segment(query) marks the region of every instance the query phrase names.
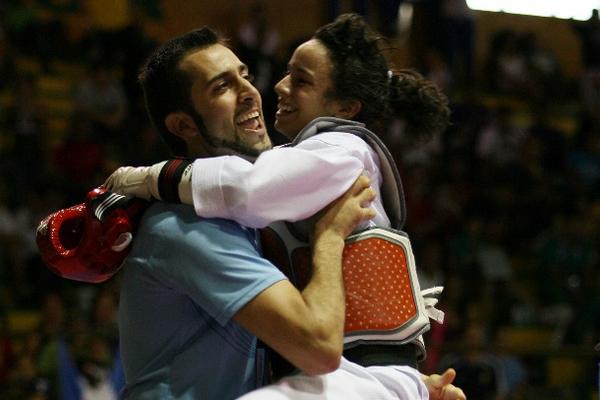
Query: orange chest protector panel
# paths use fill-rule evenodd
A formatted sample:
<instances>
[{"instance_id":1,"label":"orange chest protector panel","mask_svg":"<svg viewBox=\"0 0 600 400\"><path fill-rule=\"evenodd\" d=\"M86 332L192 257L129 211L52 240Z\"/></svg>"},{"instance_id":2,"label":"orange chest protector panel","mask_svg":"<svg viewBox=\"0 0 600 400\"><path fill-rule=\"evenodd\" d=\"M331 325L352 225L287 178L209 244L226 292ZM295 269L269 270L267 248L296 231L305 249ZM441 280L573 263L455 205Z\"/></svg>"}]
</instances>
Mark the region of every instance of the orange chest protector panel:
<instances>
[{"instance_id":1,"label":"orange chest protector panel","mask_svg":"<svg viewBox=\"0 0 600 400\"><path fill-rule=\"evenodd\" d=\"M343 275L346 298L345 344L361 341L407 343L428 330L430 325L417 277L414 258L408 236L404 232L386 228L373 228L348 236L343 254ZM278 266L296 287L302 290L310 280L311 266L310 247L293 234L286 223L276 223L260 231L264 256Z\"/></svg>"}]
</instances>

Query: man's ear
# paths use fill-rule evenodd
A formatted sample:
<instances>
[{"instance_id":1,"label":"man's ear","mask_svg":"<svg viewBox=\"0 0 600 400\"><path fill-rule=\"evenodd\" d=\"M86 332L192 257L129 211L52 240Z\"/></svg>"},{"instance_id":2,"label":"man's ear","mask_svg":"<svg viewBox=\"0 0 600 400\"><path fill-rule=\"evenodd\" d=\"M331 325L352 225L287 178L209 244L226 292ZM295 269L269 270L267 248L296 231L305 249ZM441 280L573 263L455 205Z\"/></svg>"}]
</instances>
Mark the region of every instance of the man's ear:
<instances>
[{"instance_id":1,"label":"man's ear","mask_svg":"<svg viewBox=\"0 0 600 400\"><path fill-rule=\"evenodd\" d=\"M165 125L168 130L175 135L186 141L190 139L198 134L198 128L195 122L190 115L182 111L179 111L168 114L165 118Z\"/></svg>"},{"instance_id":2,"label":"man's ear","mask_svg":"<svg viewBox=\"0 0 600 400\"><path fill-rule=\"evenodd\" d=\"M334 116L340 118L344 119L348 119L348 120L353 118L361 111L362 107L362 103L357 100L350 100L348 101L343 101L339 103Z\"/></svg>"}]
</instances>

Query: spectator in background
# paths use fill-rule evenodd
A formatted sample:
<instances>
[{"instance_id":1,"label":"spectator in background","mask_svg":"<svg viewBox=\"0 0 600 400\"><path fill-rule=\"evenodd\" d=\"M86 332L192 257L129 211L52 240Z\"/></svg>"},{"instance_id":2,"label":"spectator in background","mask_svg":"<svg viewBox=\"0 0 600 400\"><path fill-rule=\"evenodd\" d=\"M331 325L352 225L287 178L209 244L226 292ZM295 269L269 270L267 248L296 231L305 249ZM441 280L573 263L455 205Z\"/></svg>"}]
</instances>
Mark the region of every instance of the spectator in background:
<instances>
[{"instance_id":1,"label":"spectator in background","mask_svg":"<svg viewBox=\"0 0 600 400\"><path fill-rule=\"evenodd\" d=\"M74 99L76 110L91 121L95 140L114 146L119 147L123 141L122 134L123 123L127 115L128 105L123 87L114 74L114 66L102 58L91 63L88 77L80 83L76 88Z\"/></svg>"},{"instance_id":2,"label":"spectator in background","mask_svg":"<svg viewBox=\"0 0 600 400\"><path fill-rule=\"evenodd\" d=\"M50 392L50 386L48 380L40 376L34 357L29 354L25 353L18 356L11 372L6 386L0 387L0 394L4 400L18 400L22 399L33 400L55 399Z\"/></svg>"},{"instance_id":3,"label":"spectator in background","mask_svg":"<svg viewBox=\"0 0 600 400\"><path fill-rule=\"evenodd\" d=\"M501 356L487 349L486 346L493 347L493 340L494 334L486 331L488 325L480 308L475 305L468 312L469 318L466 322L463 337L466 345L463 352L455 354L449 354L440 361L440 366L453 365L457 372L457 379L471 398L479 400L495 400L508 398L517 391L526 378L526 374L522 364L514 357Z\"/></svg>"},{"instance_id":4,"label":"spectator in background","mask_svg":"<svg viewBox=\"0 0 600 400\"><path fill-rule=\"evenodd\" d=\"M61 341L59 347L59 373L61 384L60 400L117 400L119 392L124 385L124 377L118 353L111 352L109 343L104 337L93 334L81 341L82 347L70 348L65 341Z\"/></svg>"},{"instance_id":5,"label":"spectator in background","mask_svg":"<svg viewBox=\"0 0 600 400\"><path fill-rule=\"evenodd\" d=\"M78 203L83 195L95 182L99 184L99 177L106 162L106 150L102 144L102 138L97 137L94 133L92 122L84 116L75 114L71 118L69 130L64 140L53 150L51 167L55 170L54 174L58 183L68 200L73 200L73 203Z\"/></svg>"},{"instance_id":6,"label":"spectator in background","mask_svg":"<svg viewBox=\"0 0 600 400\"><path fill-rule=\"evenodd\" d=\"M132 3L130 0L112 0L108 2L100 0L83 0L83 12L87 20L89 28L87 34L82 41L82 48L86 50L88 59L101 59L110 60L116 64L121 65L125 57L123 44L127 41L127 27L131 24L133 16Z\"/></svg>"},{"instance_id":7,"label":"spectator in background","mask_svg":"<svg viewBox=\"0 0 600 400\"><path fill-rule=\"evenodd\" d=\"M3 79L0 79L0 91L7 89L10 83L14 81L17 73L12 52L14 51L5 31L0 18L0 75Z\"/></svg>"},{"instance_id":8,"label":"spectator in background","mask_svg":"<svg viewBox=\"0 0 600 400\"><path fill-rule=\"evenodd\" d=\"M10 2L5 11L5 28L10 40L18 50L20 54L30 57L35 57L44 71L52 70L50 62L57 53L64 54L67 44L63 20L55 12L62 8L57 6L50 1L21 0Z\"/></svg>"},{"instance_id":9,"label":"spectator in background","mask_svg":"<svg viewBox=\"0 0 600 400\"><path fill-rule=\"evenodd\" d=\"M475 31L474 16L472 11L467 4L465 0L442 0L441 7L441 14L445 29L445 35L446 41L445 45L446 59L450 68L455 83L458 87L469 86L474 78L473 72L474 62Z\"/></svg>"},{"instance_id":10,"label":"spectator in background","mask_svg":"<svg viewBox=\"0 0 600 400\"><path fill-rule=\"evenodd\" d=\"M491 48L493 52L491 61L493 64L491 67L493 72L488 76L492 81L492 89L504 94L516 94L527 95L523 90L527 85L530 79L527 67L527 54L523 53L524 48L520 46L519 33L511 30L504 30L493 36Z\"/></svg>"},{"instance_id":11,"label":"spectator in background","mask_svg":"<svg viewBox=\"0 0 600 400\"><path fill-rule=\"evenodd\" d=\"M142 120L140 119L137 132L132 132L131 135L134 136L130 141L128 148L128 154L125 159L132 162L130 163L135 166L142 165L147 165L152 164L165 157L165 154L170 153L164 142L156 133L151 123L146 119Z\"/></svg>"},{"instance_id":12,"label":"spectator in background","mask_svg":"<svg viewBox=\"0 0 600 400\"><path fill-rule=\"evenodd\" d=\"M81 319L76 312L76 307L65 308L65 295L60 292L50 292L43 298L42 313L39 329L29 335L27 350L22 356L23 372L16 377L30 388L32 382L39 386L42 381L50 398L65 400L113 400L124 383L124 377L118 352L107 338L95 332L85 317Z\"/></svg>"},{"instance_id":13,"label":"spectator in background","mask_svg":"<svg viewBox=\"0 0 600 400\"><path fill-rule=\"evenodd\" d=\"M36 76L30 75L22 75L17 78L13 91L13 99L5 111L2 126L3 133L7 136L5 140L13 145L10 154L9 168L14 172L10 175L17 190L28 182L40 185L40 175L39 165L45 165L46 159L45 155L46 145L47 111L40 102Z\"/></svg>"},{"instance_id":14,"label":"spectator in background","mask_svg":"<svg viewBox=\"0 0 600 400\"><path fill-rule=\"evenodd\" d=\"M13 366L15 357L13 340L10 335L8 323L8 315L4 309L0 309L0 388L7 384L8 377Z\"/></svg>"},{"instance_id":15,"label":"spectator in background","mask_svg":"<svg viewBox=\"0 0 600 400\"><path fill-rule=\"evenodd\" d=\"M95 334L102 338L109 347L107 350L113 353L118 353L118 343L119 337L117 317L118 311L117 305L118 303L118 292L117 292L109 287L106 287L98 293L95 300L92 317L92 328Z\"/></svg>"},{"instance_id":16,"label":"spectator in background","mask_svg":"<svg viewBox=\"0 0 600 400\"><path fill-rule=\"evenodd\" d=\"M541 157L542 167L546 173L557 173L560 171L564 171L566 164L567 140L564 132L554 127L551 122L551 113L548 107L541 105L539 106L534 106L533 114L534 120L528 130L527 134L537 138L541 146Z\"/></svg>"},{"instance_id":17,"label":"spectator in background","mask_svg":"<svg viewBox=\"0 0 600 400\"><path fill-rule=\"evenodd\" d=\"M599 9L594 9L589 19L585 22L575 21L572 22L572 26L575 32L579 35L581 46L581 51L584 67L587 69L600 67L600 20Z\"/></svg>"},{"instance_id":18,"label":"spectator in background","mask_svg":"<svg viewBox=\"0 0 600 400\"><path fill-rule=\"evenodd\" d=\"M423 58L422 68L424 71L425 77L430 80L443 91L448 91L451 87L453 83L453 75L446 61L442 55L437 49L430 48L425 51Z\"/></svg>"},{"instance_id":19,"label":"spectator in background","mask_svg":"<svg viewBox=\"0 0 600 400\"><path fill-rule=\"evenodd\" d=\"M586 113L595 118L599 118L600 110L600 66L586 70L582 75L580 81L580 89L581 97Z\"/></svg>"},{"instance_id":20,"label":"spectator in background","mask_svg":"<svg viewBox=\"0 0 600 400\"><path fill-rule=\"evenodd\" d=\"M581 46L581 51L584 70L580 78L580 94L587 111L591 115L596 115L600 114L600 22L599 9L594 9L589 20L585 22L574 21L572 24L574 31L578 34Z\"/></svg>"},{"instance_id":21,"label":"spectator in background","mask_svg":"<svg viewBox=\"0 0 600 400\"><path fill-rule=\"evenodd\" d=\"M58 280L50 281L54 277L47 268L40 269L41 265L38 251L35 241L35 231L42 217L48 214L48 210L60 207L63 203L60 196L55 196L56 192L45 187L33 188L26 186L13 189L12 182L5 180L6 186L0 180L0 225L0 275L2 279L0 286L1 303L11 307L35 308L39 303L39 296L47 289L53 286Z\"/></svg>"},{"instance_id":22,"label":"spectator in background","mask_svg":"<svg viewBox=\"0 0 600 400\"><path fill-rule=\"evenodd\" d=\"M501 107L491 111L491 116L481 130L477 142L477 155L485 162L490 162L499 167L512 163L516 158L519 151L519 146L522 144L525 132L517 127L512 120L513 116L513 111L508 107Z\"/></svg>"},{"instance_id":23,"label":"spectator in background","mask_svg":"<svg viewBox=\"0 0 600 400\"><path fill-rule=\"evenodd\" d=\"M575 310L572 303L578 291L582 290L582 279L590 275L590 271L597 267L600 256L594 239L593 228L590 224L591 220L585 214L585 209L576 208L569 210L563 210L553 217L552 225L545 231L539 234L535 241L535 252L537 263L538 273L551 278L546 281L542 288L541 295L547 307L564 308L570 310L569 315L573 314Z\"/></svg>"},{"instance_id":24,"label":"spectator in background","mask_svg":"<svg viewBox=\"0 0 600 400\"><path fill-rule=\"evenodd\" d=\"M362 0L352 0L351 5L351 10L356 13L362 16L374 27L385 36L390 37L394 37L398 32L398 16L400 5L406 0L377 0L373 2ZM333 20L343 12L343 1L337 0L329 0L326 5L326 16L328 20ZM371 12L375 10L375 15ZM370 4L375 3L374 7Z\"/></svg>"},{"instance_id":25,"label":"spectator in background","mask_svg":"<svg viewBox=\"0 0 600 400\"><path fill-rule=\"evenodd\" d=\"M14 361L11 365L6 384L0 385L0 398L9 400L30 399L56 399L52 392L56 383L49 377L45 375L41 368L40 359L43 343L42 334L36 330L26 332L19 340L20 344L15 352Z\"/></svg>"},{"instance_id":26,"label":"spectator in background","mask_svg":"<svg viewBox=\"0 0 600 400\"><path fill-rule=\"evenodd\" d=\"M122 49L122 53L120 65L122 72L121 81L131 109L129 113L146 116L144 107L143 94L141 89L137 83L137 75L145 59L156 46L155 41L146 35L144 30L143 23L145 17L138 8L134 8L135 16L129 25L123 29L119 45Z\"/></svg>"},{"instance_id":27,"label":"spectator in background","mask_svg":"<svg viewBox=\"0 0 600 400\"><path fill-rule=\"evenodd\" d=\"M40 340L39 363L40 373L51 381L56 392L60 389L58 383L58 365L59 347L60 341L64 339L66 332L66 311L63 296L58 292L50 292L44 296L41 302L41 318L38 329L40 336Z\"/></svg>"},{"instance_id":28,"label":"spectator in background","mask_svg":"<svg viewBox=\"0 0 600 400\"><path fill-rule=\"evenodd\" d=\"M4 169L0 177L0 294L0 307L14 306L14 297L11 288L12 284L13 270L11 264L17 262L19 253L18 249L20 245L19 236L16 230L17 223L15 214L16 204L14 193L9 190L8 180L4 176Z\"/></svg>"},{"instance_id":29,"label":"spectator in background","mask_svg":"<svg viewBox=\"0 0 600 400\"><path fill-rule=\"evenodd\" d=\"M586 126L582 127L573 140L573 144L566 155L567 163L574 179L573 184L577 186L577 191L587 196L592 196L597 195L600 191L600 119L595 120L589 119L590 123Z\"/></svg>"}]
</instances>

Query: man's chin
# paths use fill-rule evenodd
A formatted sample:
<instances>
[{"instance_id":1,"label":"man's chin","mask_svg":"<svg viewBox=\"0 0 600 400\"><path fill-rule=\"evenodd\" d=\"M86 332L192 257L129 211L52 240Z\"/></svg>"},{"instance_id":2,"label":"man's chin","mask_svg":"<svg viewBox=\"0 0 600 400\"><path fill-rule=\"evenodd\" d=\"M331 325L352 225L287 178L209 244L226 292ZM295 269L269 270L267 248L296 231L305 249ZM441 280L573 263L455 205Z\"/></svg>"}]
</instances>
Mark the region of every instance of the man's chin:
<instances>
[{"instance_id":1,"label":"man's chin","mask_svg":"<svg viewBox=\"0 0 600 400\"><path fill-rule=\"evenodd\" d=\"M268 143L252 146L236 143L221 143L221 145L213 148L214 156L225 155L234 155L239 156L248 160L252 161L258 157L262 152L271 149L270 141Z\"/></svg>"},{"instance_id":2,"label":"man's chin","mask_svg":"<svg viewBox=\"0 0 600 400\"><path fill-rule=\"evenodd\" d=\"M264 151L271 148L271 143L269 137L265 135L259 138L259 137L252 138L254 142L244 141L241 136L235 141L221 139L205 133L203 136L208 146L208 150L212 156L229 155L237 155L249 159L254 159Z\"/></svg>"}]
</instances>

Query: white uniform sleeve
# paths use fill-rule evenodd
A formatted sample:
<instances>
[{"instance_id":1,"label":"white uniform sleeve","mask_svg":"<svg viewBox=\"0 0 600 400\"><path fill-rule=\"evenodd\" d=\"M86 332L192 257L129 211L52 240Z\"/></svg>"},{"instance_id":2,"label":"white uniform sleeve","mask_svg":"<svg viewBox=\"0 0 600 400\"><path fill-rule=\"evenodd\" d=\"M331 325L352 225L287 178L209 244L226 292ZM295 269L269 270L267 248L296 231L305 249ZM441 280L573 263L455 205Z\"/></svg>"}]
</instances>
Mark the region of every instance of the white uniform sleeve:
<instances>
[{"instance_id":1,"label":"white uniform sleeve","mask_svg":"<svg viewBox=\"0 0 600 400\"><path fill-rule=\"evenodd\" d=\"M380 184L377 156L364 141L350 134L327 132L305 140L294 147L277 148L261 154L253 164L239 157L229 156L194 160L192 182L193 199L196 212L199 216L228 218L248 227L261 228L277 220L298 221L311 216L344 193L362 172L371 178L374 187Z\"/></svg>"}]
</instances>

